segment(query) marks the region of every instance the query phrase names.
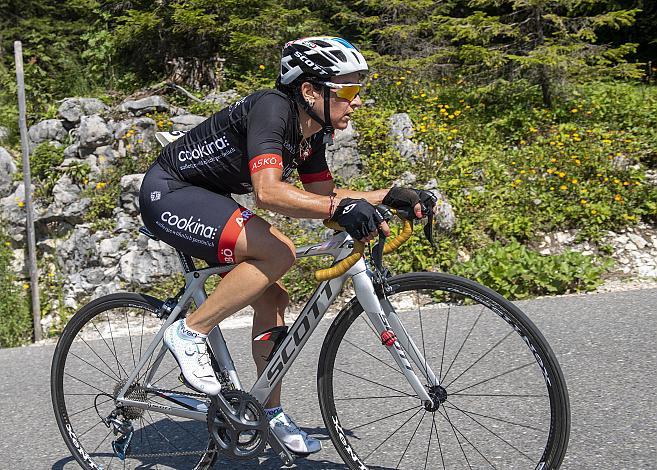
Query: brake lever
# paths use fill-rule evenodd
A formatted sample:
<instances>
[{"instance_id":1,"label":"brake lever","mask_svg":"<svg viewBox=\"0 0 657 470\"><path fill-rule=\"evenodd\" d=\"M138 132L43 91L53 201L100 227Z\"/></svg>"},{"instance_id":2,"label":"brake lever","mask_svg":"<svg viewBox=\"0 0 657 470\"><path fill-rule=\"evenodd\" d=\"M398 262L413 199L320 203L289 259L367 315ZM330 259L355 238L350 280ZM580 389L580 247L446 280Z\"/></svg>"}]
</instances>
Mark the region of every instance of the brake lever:
<instances>
[{"instance_id":1,"label":"brake lever","mask_svg":"<svg viewBox=\"0 0 657 470\"><path fill-rule=\"evenodd\" d=\"M386 241L386 237L382 230L378 227L378 241L374 246L371 251L372 255L372 261L379 273L383 274L384 269L382 263L383 251Z\"/></svg>"},{"instance_id":2,"label":"brake lever","mask_svg":"<svg viewBox=\"0 0 657 470\"><path fill-rule=\"evenodd\" d=\"M427 215L427 222L424 227L424 233L427 239L432 246L435 246L435 241L433 238L433 218L434 214L432 209L431 209Z\"/></svg>"}]
</instances>

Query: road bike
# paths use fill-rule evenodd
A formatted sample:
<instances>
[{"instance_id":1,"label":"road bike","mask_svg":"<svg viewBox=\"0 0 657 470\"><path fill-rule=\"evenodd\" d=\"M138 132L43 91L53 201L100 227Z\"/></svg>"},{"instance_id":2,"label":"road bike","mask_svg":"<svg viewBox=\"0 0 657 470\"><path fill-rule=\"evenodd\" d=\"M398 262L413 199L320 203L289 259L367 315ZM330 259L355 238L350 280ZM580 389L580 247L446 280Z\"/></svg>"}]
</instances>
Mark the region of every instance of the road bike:
<instances>
[{"instance_id":1,"label":"road bike","mask_svg":"<svg viewBox=\"0 0 657 470\"><path fill-rule=\"evenodd\" d=\"M211 468L219 454L236 459L255 459L268 445L288 465L296 459L270 432L263 406L272 390L284 376L349 278L356 293L333 320L322 346L317 373L318 402L329 437L349 469L426 468L558 468L566 452L570 424L569 401L563 374L553 353L542 334L519 308L493 291L467 279L443 273L427 272L390 276L382 263L382 254L398 248L413 230L407 220L403 231L391 241L381 240L364 256L364 246L340 230L324 242L296 249L297 258L330 255L336 260L332 267L315 273L320 283L292 326L267 332L272 345L269 364L248 392L243 388L219 325L207 337L213 365L222 385L222 394L210 398L187 387L162 339L165 328L187 313L193 301L198 306L206 299L204 284L209 276L229 272L235 265L217 265L197 270L191 257L178 251L186 284L175 296L163 301L144 294L119 293L99 298L80 309L67 324L54 353L51 375L52 399L58 427L75 460L85 469L134 468ZM156 238L142 227L143 234Z\"/></svg>"},{"instance_id":2,"label":"road bike","mask_svg":"<svg viewBox=\"0 0 657 470\"><path fill-rule=\"evenodd\" d=\"M218 396L203 396L188 385L162 339L165 329L207 299L204 284L210 276L229 272L236 265L213 265L198 270L192 257L177 251L186 283L177 294L165 300L138 293L118 293L96 299L80 309L69 321L57 345L51 368L51 394L57 425L73 457L84 469L139 468L210 469L221 455L227 469L263 454L268 446L288 466L298 459L270 431L263 404L290 368L349 279L356 294L333 319L322 345L317 371L318 402L328 436L348 469L442 468L559 469L567 448L570 426L569 400L565 380L554 353L539 330L518 307L492 290L473 281L445 273L417 272L391 276L383 264L383 255L398 249L412 235L412 223L403 219L403 229L390 241L381 235L372 248L354 240L344 231L337 230L325 241L296 249L296 257L332 256L332 267L315 272L318 286L290 328L276 327L259 337L272 343L268 365L248 391L242 384L219 325L207 336L212 364L223 389ZM155 241L156 237L142 227L141 232Z\"/></svg>"}]
</instances>

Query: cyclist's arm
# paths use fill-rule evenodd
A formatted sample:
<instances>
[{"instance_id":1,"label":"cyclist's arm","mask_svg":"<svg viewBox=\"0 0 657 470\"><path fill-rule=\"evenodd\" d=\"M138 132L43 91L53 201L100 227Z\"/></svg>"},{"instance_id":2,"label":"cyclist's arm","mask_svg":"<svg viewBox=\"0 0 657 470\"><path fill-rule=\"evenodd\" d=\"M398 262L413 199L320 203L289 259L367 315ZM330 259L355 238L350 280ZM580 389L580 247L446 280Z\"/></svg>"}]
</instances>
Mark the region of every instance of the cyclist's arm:
<instances>
[{"instance_id":1,"label":"cyclist's arm","mask_svg":"<svg viewBox=\"0 0 657 470\"><path fill-rule=\"evenodd\" d=\"M255 200L258 207L292 217L299 218L308 218L323 219L328 218L331 201L329 196L317 194L302 190L281 180L282 174L282 169L276 168L265 168L251 174L252 183L254 190Z\"/></svg>"},{"instance_id":2,"label":"cyclist's arm","mask_svg":"<svg viewBox=\"0 0 657 470\"><path fill-rule=\"evenodd\" d=\"M389 189L384 189L372 191L355 191L336 187L333 180L329 180L302 184L305 190L314 194L325 195L336 194L336 205L342 198L365 199L369 202L374 205L380 204L387 193Z\"/></svg>"}]
</instances>

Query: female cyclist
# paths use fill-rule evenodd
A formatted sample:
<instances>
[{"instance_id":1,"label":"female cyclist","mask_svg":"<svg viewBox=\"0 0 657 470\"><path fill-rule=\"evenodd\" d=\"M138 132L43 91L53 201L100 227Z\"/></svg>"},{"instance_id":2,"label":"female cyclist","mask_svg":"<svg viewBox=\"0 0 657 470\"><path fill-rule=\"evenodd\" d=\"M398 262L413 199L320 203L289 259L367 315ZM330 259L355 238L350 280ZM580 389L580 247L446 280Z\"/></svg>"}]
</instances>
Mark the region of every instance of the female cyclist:
<instances>
[{"instance_id":1,"label":"female cyclist","mask_svg":"<svg viewBox=\"0 0 657 470\"><path fill-rule=\"evenodd\" d=\"M205 303L187 317L172 324L165 333L164 341L179 363L186 381L197 390L211 395L220 393L220 384L212 369L204 340L212 327L249 304L255 311L252 333L254 339L267 330L284 324L284 312L290 300L280 280L295 262L295 247L287 236L231 198L231 194L253 193L258 207L295 218L332 219L344 227L353 238L367 242L375 236L378 228L388 235L389 228L373 205L381 203L406 210L420 218L434 208L429 192L398 188L361 192L336 187L326 162L325 149L335 130L345 129L354 111L362 105L359 95L362 78L369 69L362 54L345 39L333 37L310 37L289 42L283 47L280 73L276 89L256 92L221 110L165 148L145 175L140 194L140 209L144 224L163 241L192 256L214 263L237 263L236 267L225 276ZM280 384L266 404L272 430L292 452L304 455L321 450L320 442L304 433L280 407ZM259 374L264 370L271 344L257 340L252 342L252 352ZM296 168L304 189L300 189L285 181Z\"/></svg>"}]
</instances>

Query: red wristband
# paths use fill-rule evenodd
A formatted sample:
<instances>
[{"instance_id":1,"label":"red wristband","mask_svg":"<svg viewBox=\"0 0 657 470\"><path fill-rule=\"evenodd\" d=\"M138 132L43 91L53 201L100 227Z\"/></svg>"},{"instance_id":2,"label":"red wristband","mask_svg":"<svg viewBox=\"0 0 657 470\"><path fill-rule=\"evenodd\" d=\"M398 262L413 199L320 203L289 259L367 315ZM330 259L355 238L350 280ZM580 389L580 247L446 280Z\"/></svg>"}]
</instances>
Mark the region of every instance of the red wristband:
<instances>
[{"instance_id":1,"label":"red wristband","mask_svg":"<svg viewBox=\"0 0 657 470\"><path fill-rule=\"evenodd\" d=\"M328 216L329 220L332 216L335 208L334 205L334 200L336 196L336 193L332 193L330 196L330 200L329 217Z\"/></svg>"}]
</instances>

